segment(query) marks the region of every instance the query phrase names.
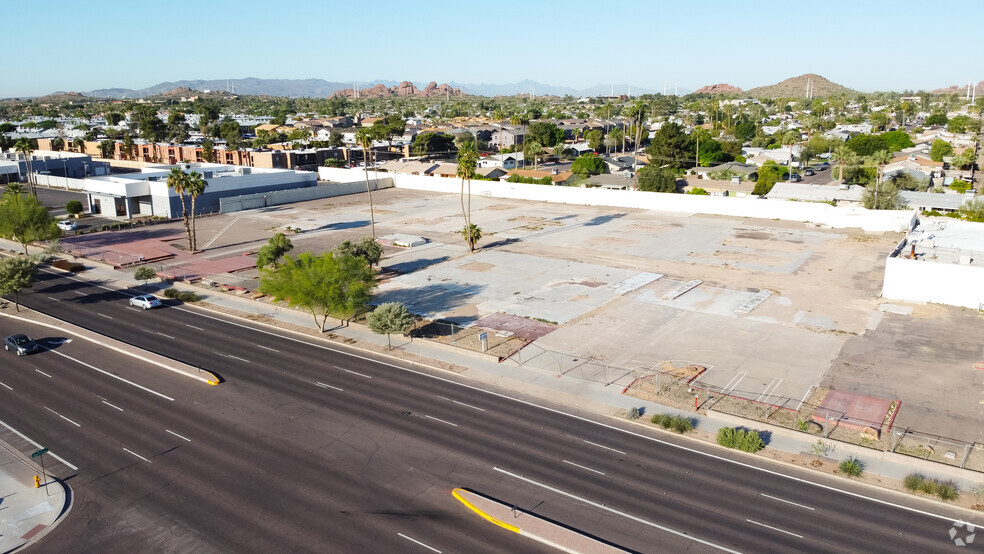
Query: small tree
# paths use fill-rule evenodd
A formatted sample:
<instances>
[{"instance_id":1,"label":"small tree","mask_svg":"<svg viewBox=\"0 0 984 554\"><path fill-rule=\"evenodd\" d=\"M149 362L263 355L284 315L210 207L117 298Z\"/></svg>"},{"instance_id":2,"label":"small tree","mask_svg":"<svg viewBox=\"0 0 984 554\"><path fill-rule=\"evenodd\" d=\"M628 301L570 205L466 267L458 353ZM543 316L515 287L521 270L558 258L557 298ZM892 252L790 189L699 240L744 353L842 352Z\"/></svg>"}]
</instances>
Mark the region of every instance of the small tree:
<instances>
[{"instance_id":1,"label":"small tree","mask_svg":"<svg viewBox=\"0 0 984 554\"><path fill-rule=\"evenodd\" d=\"M269 239L267 244L261 247L257 255L257 267L262 268L272 264L276 268L280 259L293 249L293 245L289 239L282 233L277 233Z\"/></svg>"},{"instance_id":2,"label":"small tree","mask_svg":"<svg viewBox=\"0 0 984 554\"><path fill-rule=\"evenodd\" d=\"M16 310L19 311L19 295L22 290L33 286L38 270L36 262L29 257L4 257L0 259L0 296L13 294Z\"/></svg>"},{"instance_id":3,"label":"small tree","mask_svg":"<svg viewBox=\"0 0 984 554\"><path fill-rule=\"evenodd\" d=\"M851 456L841 461L838 467L840 471L849 477L856 478L863 476L865 466L864 462L855 457Z\"/></svg>"},{"instance_id":4,"label":"small tree","mask_svg":"<svg viewBox=\"0 0 984 554\"><path fill-rule=\"evenodd\" d=\"M392 349L390 338L391 333L396 333L405 334L413 327L415 320L414 316L409 311L406 306L401 303L394 302L390 303L384 303L380 305L372 312L367 316L367 324L374 333L387 335L388 349Z\"/></svg>"},{"instance_id":5,"label":"small tree","mask_svg":"<svg viewBox=\"0 0 984 554\"><path fill-rule=\"evenodd\" d=\"M0 200L0 236L13 239L21 244L24 249L24 253L28 254L27 245L32 242L56 238L62 236L47 208L39 203L34 196L4 195Z\"/></svg>"},{"instance_id":6,"label":"small tree","mask_svg":"<svg viewBox=\"0 0 984 554\"><path fill-rule=\"evenodd\" d=\"M336 246L332 251L336 256L347 255L364 259L371 267L378 264L382 256L382 247L371 237L363 237L357 244L347 240Z\"/></svg>"},{"instance_id":7,"label":"small tree","mask_svg":"<svg viewBox=\"0 0 984 554\"><path fill-rule=\"evenodd\" d=\"M673 193L677 192L676 177L673 170L650 166L648 166L639 171L637 187L639 191L654 192Z\"/></svg>"},{"instance_id":8,"label":"small tree","mask_svg":"<svg viewBox=\"0 0 984 554\"><path fill-rule=\"evenodd\" d=\"M76 200L72 200L67 202L65 207L67 212L72 216L76 216L84 211L83 205L80 201Z\"/></svg>"},{"instance_id":9,"label":"small tree","mask_svg":"<svg viewBox=\"0 0 984 554\"><path fill-rule=\"evenodd\" d=\"M144 281L144 287L146 287L148 281L156 276L156 272L149 266L144 265L137 268L134 273L134 279Z\"/></svg>"},{"instance_id":10,"label":"small tree","mask_svg":"<svg viewBox=\"0 0 984 554\"><path fill-rule=\"evenodd\" d=\"M464 237L469 246L470 251L474 251L476 245L482 236L481 230L476 224L471 224L470 227L463 227L461 231L462 236Z\"/></svg>"}]
</instances>

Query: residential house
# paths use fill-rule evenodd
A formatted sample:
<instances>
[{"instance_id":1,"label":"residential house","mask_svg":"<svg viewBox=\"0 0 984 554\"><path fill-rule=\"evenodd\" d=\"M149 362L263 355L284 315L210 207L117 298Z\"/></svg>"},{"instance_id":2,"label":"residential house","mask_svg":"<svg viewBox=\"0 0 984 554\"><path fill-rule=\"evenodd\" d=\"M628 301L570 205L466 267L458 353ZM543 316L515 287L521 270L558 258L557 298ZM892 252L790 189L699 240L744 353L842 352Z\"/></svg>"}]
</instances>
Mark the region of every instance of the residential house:
<instances>
[{"instance_id":1,"label":"residential house","mask_svg":"<svg viewBox=\"0 0 984 554\"><path fill-rule=\"evenodd\" d=\"M864 187L855 185L851 186L845 185L825 185L801 183L780 182L775 184L765 198L771 199L792 200L807 202L832 202L844 206L854 206L861 205L864 191Z\"/></svg>"},{"instance_id":2,"label":"residential house","mask_svg":"<svg viewBox=\"0 0 984 554\"><path fill-rule=\"evenodd\" d=\"M522 177L536 179L541 179L545 177L549 177L554 185L567 185L576 175L570 171L544 170L519 169L508 170L508 176L516 175ZM619 177L625 179L624 175Z\"/></svg>"},{"instance_id":3,"label":"residential house","mask_svg":"<svg viewBox=\"0 0 984 554\"><path fill-rule=\"evenodd\" d=\"M490 155L479 159L478 163L478 167L497 167L509 170L516 168L524 163L524 154L521 152L501 154Z\"/></svg>"},{"instance_id":4,"label":"residential house","mask_svg":"<svg viewBox=\"0 0 984 554\"><path fill-rule=\"evenodd\" d=\"M737 175L739 181L754 180L751 175L755 174L757 179L758 166L751 164L744 164L737 162L728 162L710 167L699 167L695 169L698 179L712 179L711 174L718 174L726 171Z\"/></svg>"},{"instance_id":5,"label":"residential house","mask_svg":"<svg viewBox=\"0 0 984 554\"><path fill-rule=\"evenodd\" d=\"M489 142L490 146L499 150L507 148L516 148L522 145L525 140L526 132L525 128L509 127L505 127L492 132Z\"/></svg>"}]
</instances>

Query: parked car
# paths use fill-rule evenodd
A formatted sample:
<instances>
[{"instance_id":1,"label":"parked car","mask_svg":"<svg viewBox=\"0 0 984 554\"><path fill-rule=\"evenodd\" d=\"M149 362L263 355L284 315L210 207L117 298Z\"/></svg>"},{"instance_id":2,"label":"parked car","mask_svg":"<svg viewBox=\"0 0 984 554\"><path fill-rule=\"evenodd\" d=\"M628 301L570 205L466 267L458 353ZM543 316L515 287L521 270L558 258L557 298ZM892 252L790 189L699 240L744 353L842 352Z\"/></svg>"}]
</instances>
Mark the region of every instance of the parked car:
<instances>
[{"instance_id":1,"label":"parked car","mask_svg":"<svg viewBox=\"0 0 984 554\"><path fill-rule=\"evenodd\" d=\"M13 351L19 356L34 353L39 349L39 345L24 334L17 334L6 337L4 340L4 348L8 351Z\"/></svg>"},{"instance_id":2,"label":"parked car","mask_svg":"<svg viewBox=\"0 0 984 554\"><path fill-rule=\"evenodd\" d=\"M76 221L68 219L65 219L58 221L57 225L59 229L65 231L69 231L76 230L78 225Z\"/></svg>"},{"instance_id":3,"label":"parked car","mask_svg":"<svg viewBox=\"0 0 984 554\"><path fill-rule=\"evenodd\" d=\"M828 169L829 169L830 165L828 162L822 162L817 164L816 164L812 167L817 171L822 171Z\"/></svg>"},{"instance_id":4,"label":"parked car","mask_svg":"<svg viewBox=\"0 0 984 554\"><path fill-rule=\"evenodd\" d=\"M808 167L803 170L803 175L808 176L812 176L816 174L816 172L813 168L809 167Z\"/></svg>"},{"instance_id":5,"label":"parked car","mask_svg":"<svg viewBox=\"0 0 984 554\"><path fill-rule=\"evenodd\" d=\"M141 295L133 297L129 301L129 305L139 307L145 310L155 307L161 306L161 301L156 297L152 295Z\"/></svg>"},{"instance_id":6,"label":"parked car","mask_svg":"<svg viewBox=\"0 0 984 554\"><path fill-rule=\"evenodd\" d=\"M802 177L799 174L795 173L790 173L788 177L788 182L798 182L802 181Z\"/></svg>"}]
</instances>

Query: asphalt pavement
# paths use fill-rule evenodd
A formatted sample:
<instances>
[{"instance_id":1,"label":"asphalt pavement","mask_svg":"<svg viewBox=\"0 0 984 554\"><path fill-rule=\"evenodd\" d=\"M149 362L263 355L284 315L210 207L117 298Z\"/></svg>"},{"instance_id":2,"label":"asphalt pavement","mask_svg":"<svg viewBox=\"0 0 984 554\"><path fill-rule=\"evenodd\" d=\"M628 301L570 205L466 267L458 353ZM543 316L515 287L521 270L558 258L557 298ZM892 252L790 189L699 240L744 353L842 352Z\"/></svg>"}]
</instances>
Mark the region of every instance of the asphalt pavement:
<instances>
[{"instance_id":1,"label":"asphalt pavement","mask_svg":"<svg viewBox=\"0 0 984 554\"><path fill-rule=\"evenodd\" d=\"M133 362L111 349L77 340L35 357L18 358L2 374L2 420L25 437L41 437L69 463L52 469L75 489L74 510L37 545L44 551L104 550L109 547L148 550L350 550L535 551L537 546L493 527L455 506L449 491L460 485L631 550L759 551L936 550L946 547L953 522L969 516L961 511L728 452L595 414L643 405L652 413L673 411L579 379L542 374L432 347L422 340L399 345L404 352L458 366L458 374L442 372L207 311L177 304L151 311L132 310L125 301L136 285L129 274L94 266L79 278L44 272L24 303L128 344L214 371L227 380L217 388ZM207 302L285 324L309 326L311 316L213 292ZM387 339L353 326L333 331L338 335L373 346ZM803 451L806 442L774 435L770 447ZM8 333L29 324L1 319L0 331ZM887 464L869 464L868 471L910 471ZM703 429L723 424L702 416Z\"/></svg>"}]
</instances>

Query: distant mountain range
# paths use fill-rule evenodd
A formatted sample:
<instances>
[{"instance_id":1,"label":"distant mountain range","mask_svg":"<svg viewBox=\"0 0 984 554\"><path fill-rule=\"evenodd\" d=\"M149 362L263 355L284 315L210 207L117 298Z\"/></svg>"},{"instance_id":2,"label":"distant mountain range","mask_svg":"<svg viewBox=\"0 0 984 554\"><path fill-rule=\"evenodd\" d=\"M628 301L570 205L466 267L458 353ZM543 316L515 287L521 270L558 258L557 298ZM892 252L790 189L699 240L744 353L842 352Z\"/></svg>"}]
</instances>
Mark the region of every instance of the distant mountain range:
<instances>
[{"instance_id":1,"label":"distant mountain range","mask_svg":"<svg viewBox=\"0 0 984 554\"><path fill-rule=\"evenodd\" d=\"M819 75L809 73L800 76L787 79L777 84L755 88L745 91L743 95L754 98L779 98L783 97L806 98L808 90L812 98L820 98L844 94L850 96L859 94L858 92L830 81Z\"/></svg>"},{"instance_id":2,"label":"distant mountain range","mask_svg":"<svg viewBox=\"0 0 984 554\"><path fill-rule=\"evenodd\" d=\"M289 97L327 97L338 91L355 88L368 89L380 84L387 88L400 87L401 81L381 80L366 82L333 82L320 79L263 79L250 77L241 79L188 80L165 82L141 89L108 88L83 92L85 96L99 98L140 98L164 94L178 88L188 88L197 91L226 91L241 95L259 95ZM613 89L616 95L627 94L630 89L627 84L598 85L585 89L550 85L525 79L517 83L497 84L474 84L450 82L449 86L466 94L488 96L525 94L565 96L602 96L611 94ZM650 89L632 87L632 95L659 93ZM427 88L427 83L413 83L416 88L423 90ZM680 90L678 94L688 94L691 90Z\"/></svg>"}]
</instances>

